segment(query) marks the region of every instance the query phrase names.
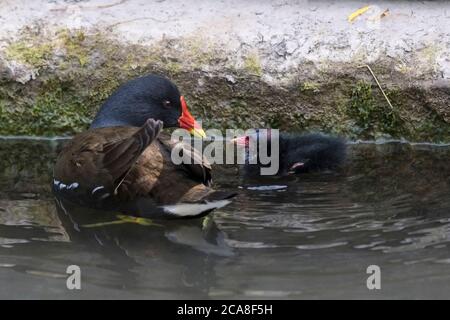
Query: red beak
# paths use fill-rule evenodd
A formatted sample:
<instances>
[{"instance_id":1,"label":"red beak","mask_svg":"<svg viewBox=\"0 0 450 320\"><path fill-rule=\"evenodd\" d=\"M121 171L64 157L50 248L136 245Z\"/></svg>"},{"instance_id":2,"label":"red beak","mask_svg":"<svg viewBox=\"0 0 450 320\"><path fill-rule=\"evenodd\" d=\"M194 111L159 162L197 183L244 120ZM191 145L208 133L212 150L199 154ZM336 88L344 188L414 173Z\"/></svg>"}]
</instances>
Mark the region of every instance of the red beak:
<instances>
[{"instance_id":1,"label":"red beak","mask_svg":"<svg viewBox=\"0 0 450 320\"><path fill-rule=\"evenodd\" d=\"M240 136L242 137L238 137L231 140L231 142L237 144L235 145L248 146L249 142L249 137L247 136Z\"/></svg>"},{"instance_id":2,"label":"red beak","mask_svg":"<svg viewBox=\"0 0 450 320\"><path fill-rule=\"evenodd\" d=\"M180 99L182 109L182 113L179 119L178 118L179 127L189 131L192 135L204 138L206 137L206 135L199 124L196 121L189 111L185 100L183 96L181 96Z\"/></svg>"}]
</instances>

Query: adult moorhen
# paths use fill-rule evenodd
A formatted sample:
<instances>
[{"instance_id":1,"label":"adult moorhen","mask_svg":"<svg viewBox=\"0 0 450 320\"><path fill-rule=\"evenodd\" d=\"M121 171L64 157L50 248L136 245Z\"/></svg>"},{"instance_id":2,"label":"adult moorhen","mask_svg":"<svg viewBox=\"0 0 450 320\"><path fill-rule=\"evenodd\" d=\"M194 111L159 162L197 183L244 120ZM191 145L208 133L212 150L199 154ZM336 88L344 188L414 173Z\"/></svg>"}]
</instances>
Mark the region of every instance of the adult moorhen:
<instances>
[{"instance_id":1,"label":"adult moorhen","mask_svg":"<svg viewBox=\"0 0 450 320\"><path fill-rule=\"evenodd\" d=\"M342 138L330 136L319 133L300 134L286 133L279 133L278 139L279 143L278 153L279 167L276 175L282 175L297 174L314 171L329 170L335 169L343 163L346 157L346 143ZM267 143L267 154L272 158L277 155L271 155L272 130L268 128L266 132L255 128L254 133L233 139L233 142L244 147L245 156L244 173L248 176L256 176L261 174L261 168L270 166L263 163L260 158L259 148L261 143ZM254 149L249 145L253 143Z\"/></svg>"},{"instance_id":2,"label":"adult moorhen","mask_svg":"<svg viewBox=\"0 0 450 320\"><path fill-rule=\"evenodd\" d=\"M171 152L177 143L170 140L170 136L161 132L162 127L179 127L187 130L194 136L205 137L204 132L189 112L185 101L175 84L163 77L154 74L132 80L118 88L101 107L91 125L90 129L77 135L64 146L57 159L54 170L53 190L57 196L85 206L103 209L112 209L131 214L154 218L191 218L205 215L215 209L226 205L235 194L213 190L210 186L211 182L211 167L203 157L189 144L182 145L184 159L197 159L186 164L175 165L171 160Z\"/></svg>"}]
</instances>

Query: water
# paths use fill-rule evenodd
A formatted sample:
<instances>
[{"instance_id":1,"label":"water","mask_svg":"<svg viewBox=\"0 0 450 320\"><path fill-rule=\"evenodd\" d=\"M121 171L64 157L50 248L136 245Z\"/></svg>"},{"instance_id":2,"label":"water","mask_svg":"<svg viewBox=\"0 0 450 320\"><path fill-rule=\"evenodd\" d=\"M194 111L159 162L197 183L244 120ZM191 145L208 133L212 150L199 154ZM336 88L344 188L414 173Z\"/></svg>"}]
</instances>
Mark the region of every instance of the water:
<instances>
[{"instance_id":1,"label":"water","mask_svg":"<svg viewBox=\"0 0 450 320\"><path fill-rule=\"evenodd\" d=\"M0 140L0 298L280 298L284 299L295 298L450 298L450 167L448 163L450 147L396 143L351 145L349 159L345 167L337 173L306 174L297 178L246 180L239 175L234 167L215 168L215 179L217 187L238 190L240 194L233 203L203 221L161 223L128 219L115 213L100 213L54 201L50 191L51 171L60 141L17 140ZM77 264L82 270L82 291L69 291L66 287L66 267ZM366 268L373 263L381 268L381 290L369 291L366 286Z\"/></svg>"}]
</instances>

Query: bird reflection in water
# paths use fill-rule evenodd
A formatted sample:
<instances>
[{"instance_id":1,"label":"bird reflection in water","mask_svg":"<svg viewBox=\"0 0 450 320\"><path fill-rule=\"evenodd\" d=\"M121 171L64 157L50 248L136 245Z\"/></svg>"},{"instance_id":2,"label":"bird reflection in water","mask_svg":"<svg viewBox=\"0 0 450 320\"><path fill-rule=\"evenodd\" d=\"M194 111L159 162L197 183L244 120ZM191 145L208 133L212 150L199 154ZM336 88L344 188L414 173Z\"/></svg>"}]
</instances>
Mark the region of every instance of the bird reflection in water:
<instances>
[{"instance_id":1,"label":"bird reflection in water","mask_svg":"<svg viewBox=\"0 0 450 320\"><path fill-rule=\"evenodd\" d=\"M134 288L145 286L155 286L170 290L181 286L189 290L195 290L191 294L207 295L210 287L215 283L216 276L214 270L215 265L218 261L235 256L233 249L226 244L226 235L217 226L212 215L201 219L185 220L152 220L140 217L134 217L112 212L96 210L78 206L66 200L56 198L56 203L58 215L72 242L86 247L89 252L95 252L107 260L113 262L113 268L121 278L114 281L119 285Z\"/></svg>"}]
</instances>

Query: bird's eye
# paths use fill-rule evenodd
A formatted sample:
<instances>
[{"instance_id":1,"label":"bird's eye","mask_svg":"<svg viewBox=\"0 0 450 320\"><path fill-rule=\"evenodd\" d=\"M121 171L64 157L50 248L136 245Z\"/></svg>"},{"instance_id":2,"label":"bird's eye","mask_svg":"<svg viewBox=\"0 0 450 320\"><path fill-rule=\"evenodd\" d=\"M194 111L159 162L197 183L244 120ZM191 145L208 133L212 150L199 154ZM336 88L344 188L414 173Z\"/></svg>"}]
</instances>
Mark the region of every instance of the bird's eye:
<instances>
[{"instance_id":1,"label":"bird's eye","mask_svg":"<svg viewBox=\"0 0 450 320\"><path fill-rule=\"evenodd\" d=\"M167 108L171 107L171 102L168 100L163 100L163 106Z\"/></svg>"}]
</instances>

